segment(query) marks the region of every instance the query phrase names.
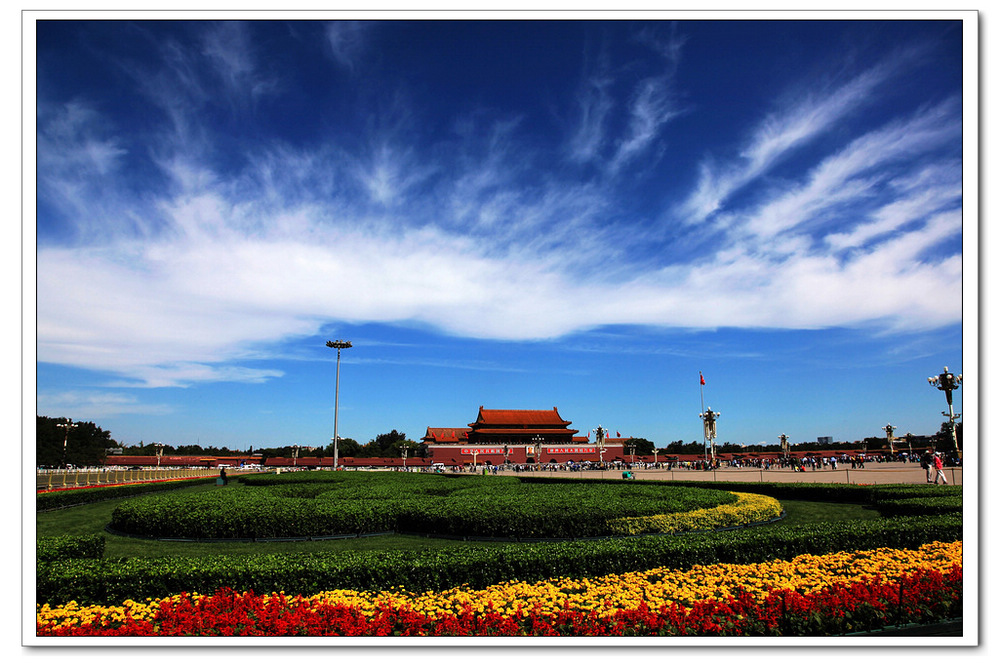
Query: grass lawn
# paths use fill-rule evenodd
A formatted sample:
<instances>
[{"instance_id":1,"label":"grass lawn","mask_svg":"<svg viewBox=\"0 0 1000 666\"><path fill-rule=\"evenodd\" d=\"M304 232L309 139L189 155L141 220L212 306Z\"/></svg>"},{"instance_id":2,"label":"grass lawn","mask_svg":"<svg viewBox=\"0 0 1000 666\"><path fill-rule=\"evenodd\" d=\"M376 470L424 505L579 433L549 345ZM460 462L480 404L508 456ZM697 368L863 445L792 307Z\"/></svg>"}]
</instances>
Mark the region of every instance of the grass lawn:
<instances>
[{"instance_id":1,"label":"grass lawn","mask_svg":"<svg viewBox=\"0 0 1000 666\"><path fill-rule=\"evenodd\" d=\"M332 552L354 550L406 550L452 548L469 543L450 539L433 539L402 535L391 535L318 541L268 542L174 542L127 538L105 533L104 528L110 522L112 510L121 500L111 500L93 504L56 510L37 514L37 536L106 534L105 556L111 558L119 557L204 556L224 554L304 552ZM877 511L853 504L784 500L787 518L774 524L795 525L832 521L879 518ZM170 491L180 493L224 492L228 490L211 485L204 485ZM768 529L772 526L761 526L753 529Z\"/></svg>"}]
</instances>

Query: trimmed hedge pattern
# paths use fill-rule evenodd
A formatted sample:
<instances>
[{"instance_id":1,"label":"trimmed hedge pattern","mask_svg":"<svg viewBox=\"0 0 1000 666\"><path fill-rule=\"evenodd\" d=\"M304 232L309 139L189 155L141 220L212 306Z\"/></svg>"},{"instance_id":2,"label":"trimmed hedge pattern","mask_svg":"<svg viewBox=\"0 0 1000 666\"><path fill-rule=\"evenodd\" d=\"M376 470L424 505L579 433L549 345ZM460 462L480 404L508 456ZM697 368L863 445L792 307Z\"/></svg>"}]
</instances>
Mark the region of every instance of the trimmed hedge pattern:
<instances>
[{"instance_id":1,"label":"trimmed hedge pattern","mask_svg":"<svg viewBox=\"0 0 1000 666\"><path fill-rule=\"evenodd\" d=\"M79 558L91 558L98 559L103 557L105 545L105 535L68 536L38 537L36 547L36 556L38 561L45 562L62 561Z\"/></svg>"},{"instance_id":2,"label":"trimmed hedge pattern","mask_svg":"<svg viewBox=\"0 0 1000 666\"><path fill-rule=\"evenodd\" d=\"M321 554L298 553L243 556L140 558L39 562L37 566L37 603L118 603L130 598L163 597L183 591L209 593L225 586L240 590L271 591L308 595L331 589L378 590L398 586L414 589L440 590L465 584L477 588L508 580L540 580L557 576L586 577L666 566L677 568L716 562L747 563L772 559L788 559L804 553L816 554L883 547L914 548L929 542L962 540L962 520L958 515L850 521L794 527L777 525L764 530L742 530L674 536L654 536L534 544L474 545L434 551L374 551Z\"/></svg>"},{"instance_id":3,"label":"trimmed hedge pattern","mask_svg":"<svg viewBox=\"0 0 1000 666\"><path fill-rule=\"evenodd\" d=\"M517 477L448 478L437 475L303 472L294 474L250 477L244 487L220 488L218 493L149 496L123 501L113 512L111 528L126 534L158 538L271 538L397 532L500 538L572 538L611 535L608 520L710 509L736 503L736 496L727 491L655 484L549 486L521 483Z\"/></svg>"}]
</instances>

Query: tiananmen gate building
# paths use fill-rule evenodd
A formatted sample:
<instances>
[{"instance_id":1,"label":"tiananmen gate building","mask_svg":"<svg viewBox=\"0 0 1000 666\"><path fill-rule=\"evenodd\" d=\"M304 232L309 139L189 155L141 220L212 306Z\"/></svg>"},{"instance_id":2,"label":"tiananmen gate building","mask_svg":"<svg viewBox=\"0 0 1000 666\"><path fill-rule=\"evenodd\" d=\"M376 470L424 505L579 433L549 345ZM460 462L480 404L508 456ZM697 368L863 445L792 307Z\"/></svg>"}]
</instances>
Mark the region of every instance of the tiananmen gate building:
<instances>
[{"instance_id":1,"label":"tiananmen gate building","mask_svg":"<svg viewBox=\"0 0 1000 666\"><path fill-rule=\"evenodd\" d=\"M498 465L507 462L514 464L540 463L556 463L624 459L624 438L606 439L603 454L588 436L577 436L579 431L568 427L573 423L562 418L555 406L550 410L486 409L481 405L476 421L463 428L429 427L421 441L427 445L429 454L434 462L447 465L476 464ZM536 451L539 447L541 452L536 461Z\"/></svg>"}]
</instances>

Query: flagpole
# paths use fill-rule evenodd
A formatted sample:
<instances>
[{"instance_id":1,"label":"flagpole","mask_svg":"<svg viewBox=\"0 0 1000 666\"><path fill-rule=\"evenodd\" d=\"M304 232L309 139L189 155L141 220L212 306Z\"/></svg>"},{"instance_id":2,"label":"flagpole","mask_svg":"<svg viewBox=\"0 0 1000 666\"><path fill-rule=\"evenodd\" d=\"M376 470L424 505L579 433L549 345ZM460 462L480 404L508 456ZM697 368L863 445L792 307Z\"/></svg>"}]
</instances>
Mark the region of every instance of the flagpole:
<instances>
[{"instance_id":1,"label":"flagpole","mask_svg":"<svg viewBox=\"0 0 1000 666\"><path fill-rule=\"evenodd\" d=\"M699 380L701 396L701 412L703 415L705 411L704 404L704 383L703 374L699 370ZM705 457L706 464L708 462L707 441L705 433L703 427L703 450Z\"/></svg>"}]
</instances>

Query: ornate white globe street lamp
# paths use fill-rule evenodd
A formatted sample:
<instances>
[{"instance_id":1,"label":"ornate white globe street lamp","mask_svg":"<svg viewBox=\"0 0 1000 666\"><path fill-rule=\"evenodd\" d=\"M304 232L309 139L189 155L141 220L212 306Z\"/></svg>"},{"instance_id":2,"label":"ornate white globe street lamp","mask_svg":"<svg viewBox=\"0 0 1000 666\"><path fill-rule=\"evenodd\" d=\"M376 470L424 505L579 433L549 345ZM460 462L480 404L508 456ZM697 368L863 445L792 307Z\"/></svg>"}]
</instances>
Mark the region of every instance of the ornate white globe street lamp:
<instances>
[{"instance_id":1,"label":"ornate white globe street lamp","mask_svg":"<svg viewBox=\"0 0 1000 666\"><path fill-rule=\"evenodd\" d=\"M715 442L717 433L716 430L716 422L722 413L712 411L710 407L707 410L699 415L702 419L704 424L704 432L705 438L710 445L712 463L714 463L716 456L716 447Z\"/></svg>"},{"instance_id":2,"label":"ornate white globe street lamp","mask_svg":"<svg viewBox=\"0 0 1000 666\"><path fill-rule=\"evenodd\" d=\"M891 425L891 423L882 428L887 434L887 438L891 456L894 455L893 434L896 428L896 427Z\"/></svg>"},{"instance_id":3,"label":"ornate white globe street lamp","mask_svg":"<svg viewBox=\"0 0 1000 666\"><path fill-rule=\"evenodd\" d=\"M945 392L946 399L948 406L948 412L942 412L942 415L949 417L949 426L956 452L960 457L961 454L958 443L955 425L955 420L961 416L961 414L956 414L953 409L952 393L959 388L962 381L962 374L956 375L950 372L946 365L943 372L936 377L929 377L928 381L930 385L935 386L940 390Z\"/></svg>"}]
</instances>

